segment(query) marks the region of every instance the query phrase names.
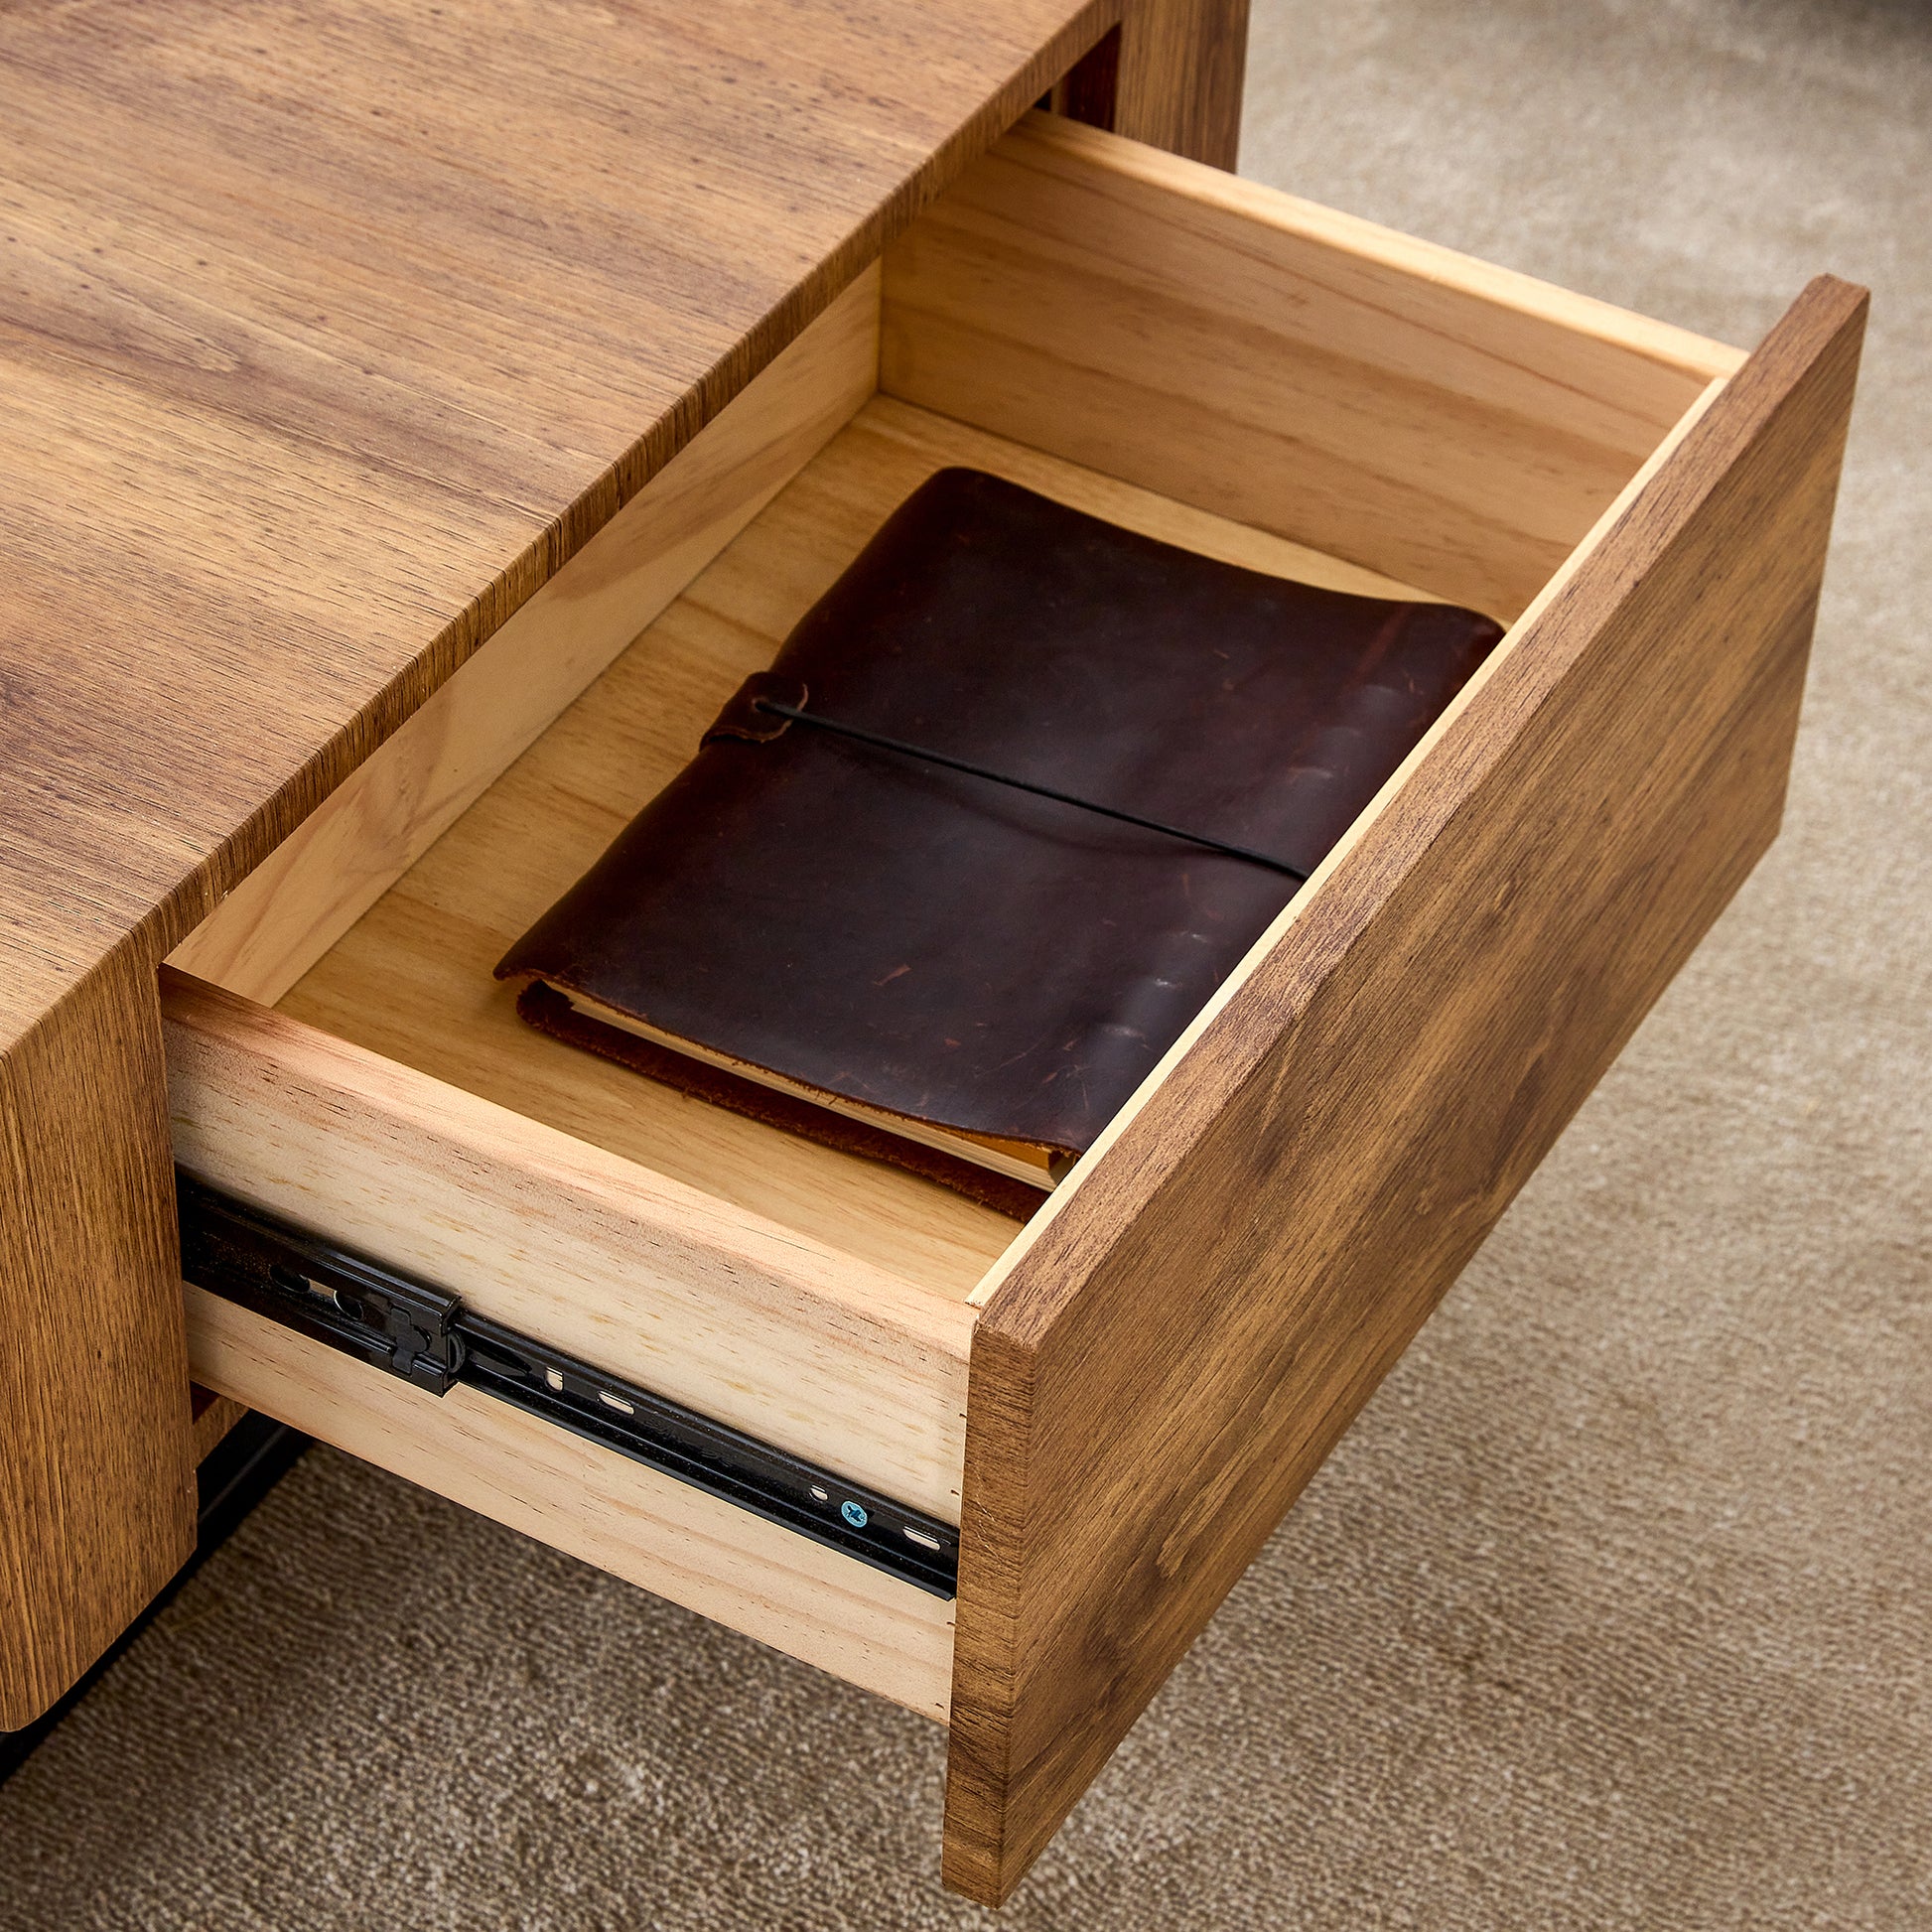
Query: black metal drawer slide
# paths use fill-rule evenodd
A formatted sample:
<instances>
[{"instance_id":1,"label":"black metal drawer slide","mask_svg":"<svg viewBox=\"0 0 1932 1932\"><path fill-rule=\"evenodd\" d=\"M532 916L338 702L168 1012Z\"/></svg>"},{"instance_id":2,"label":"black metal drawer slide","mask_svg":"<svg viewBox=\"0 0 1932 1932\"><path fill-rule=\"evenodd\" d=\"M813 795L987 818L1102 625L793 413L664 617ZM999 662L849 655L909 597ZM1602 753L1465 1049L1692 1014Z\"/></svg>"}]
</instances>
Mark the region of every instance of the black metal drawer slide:
<instances>
[{"instance_id":1,"label":"black metal drawer slide","mask_svg":"<svg viewBox=\"0 0 1932 1932\"><path fill-rule=\"evenodd\" d=\"M334 1246L177 1172L185 1277L188 1281L439 1396L461 1382L947 1599L956 1589L959 1533L948 1525L464 1310L458 1298Z\"/></svg>"}]
</instances>

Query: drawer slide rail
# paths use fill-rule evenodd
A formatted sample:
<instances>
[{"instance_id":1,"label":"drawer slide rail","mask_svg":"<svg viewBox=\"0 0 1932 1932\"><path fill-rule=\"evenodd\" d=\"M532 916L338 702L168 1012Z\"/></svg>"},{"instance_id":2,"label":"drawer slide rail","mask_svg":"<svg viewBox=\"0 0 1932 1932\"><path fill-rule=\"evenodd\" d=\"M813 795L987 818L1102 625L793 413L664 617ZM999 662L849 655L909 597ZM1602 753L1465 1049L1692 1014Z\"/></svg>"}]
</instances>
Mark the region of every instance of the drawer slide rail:
<instances>
[{"instance_id":1,"label":"drawer slide rail","mask_svg":"<svg viewBox=\"0 0 1932 1932\"><path fill-rule=\"evenodd\" d=\"M956 1592L959 1536L956 1529L722 1424L466 1311L456 1297L345 1250L219 1192L178 1170L184 1275L190 1282L441 1397L461 1382L946 1599Z\"/></svg>"}]
</instances>

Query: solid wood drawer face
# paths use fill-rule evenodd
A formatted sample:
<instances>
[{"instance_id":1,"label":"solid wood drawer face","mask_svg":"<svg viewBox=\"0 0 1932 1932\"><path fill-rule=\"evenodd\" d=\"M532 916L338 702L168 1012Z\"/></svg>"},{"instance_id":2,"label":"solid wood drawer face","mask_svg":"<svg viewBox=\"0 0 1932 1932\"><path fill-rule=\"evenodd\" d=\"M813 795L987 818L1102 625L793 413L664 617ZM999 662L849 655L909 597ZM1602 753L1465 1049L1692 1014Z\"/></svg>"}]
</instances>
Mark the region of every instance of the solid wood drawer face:
<instances>
[{"instance_id":1,"label":"solid wood drawer face","mask_svg":"<svg viewBox=\"0 0 1932 1932\"><path fill-rule=\"evenodd\" d=\"M231 1194L460 1296L476 1312L962 1529L958 1606L475 1394L426 1395L213 1296L189 1291L197 1378L954 1726L947 1875L978 1897L1002 1897L1775 829L1856 327L1834 310L1800 378L1722 414L1741 353L1084 129L1034 115L980 163L508 623L176 953L164 998L178 1162ZM523 1027L493 962L693 753L701 730L912 487L952 463L974 464L1153 534L1316 584L1469 602L1511 626L1502 646L1091 1153L1024 1228L924 1181L690 1101ZM1722 551L1672 565L1723 490L1782 435L1791 452L1734 513L1739 539L1783 560L1738 602Z\"/></svg>"}]
</instances>

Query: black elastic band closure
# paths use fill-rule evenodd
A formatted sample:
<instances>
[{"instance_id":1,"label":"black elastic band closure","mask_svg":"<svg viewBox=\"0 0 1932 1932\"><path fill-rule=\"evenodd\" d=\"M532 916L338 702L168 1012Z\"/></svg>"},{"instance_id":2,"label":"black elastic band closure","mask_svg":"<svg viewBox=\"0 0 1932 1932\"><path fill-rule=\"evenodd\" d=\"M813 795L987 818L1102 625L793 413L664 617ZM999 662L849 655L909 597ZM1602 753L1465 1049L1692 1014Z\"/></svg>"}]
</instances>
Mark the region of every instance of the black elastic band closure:
<instances>
[{"instance_id":1,"label":"black elastic band closure","mask_svg":"<svg viewBox=\"0 0 1932 1932\"><path fill-rule=\"evenodd\" d=\"M752 708L881 749L1051 800L1258 865L1303 884L1310 874L1263 853L1003 773L844 722L759 697Z\"/></svg>"}]
</instances>

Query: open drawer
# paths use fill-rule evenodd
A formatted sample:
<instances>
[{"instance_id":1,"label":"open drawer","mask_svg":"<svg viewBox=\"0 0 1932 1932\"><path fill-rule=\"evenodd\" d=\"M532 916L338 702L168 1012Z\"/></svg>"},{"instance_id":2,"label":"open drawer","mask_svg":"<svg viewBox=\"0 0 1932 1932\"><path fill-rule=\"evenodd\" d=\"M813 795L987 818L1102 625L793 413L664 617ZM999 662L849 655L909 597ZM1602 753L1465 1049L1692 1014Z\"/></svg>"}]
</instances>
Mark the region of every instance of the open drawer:
<instances>
[{"instance_id":1,"label":"open drawer","mask_svg":"<svg viewBox=\"0 0 1932 1932\"><path fill-rule=\"evenodd\" d=\"M837 1511L850 1488L958 1537L955 1598L466 1385L439 1396L218 1295L188 1289L191 1355L198 1380L951 1725L945 1872L959 1890L1003 1899L1766 845L1777 827L1863 317L1861 291L1815 282L1753 357L1075 125L1034 114L982 160L485 644L176 951L163 985L176 1156L184 1172L352 1254L452 1294L475 1315L797 1460ZM1507 638L1103 1138L1024 1228L914 1177L706 1107L533 1032L490 976L495 959L683 762L721 704L926 474L963 461L1198 549L1322 584L1450 598L1507 621Z\"/></svg>"}]
</instances>

